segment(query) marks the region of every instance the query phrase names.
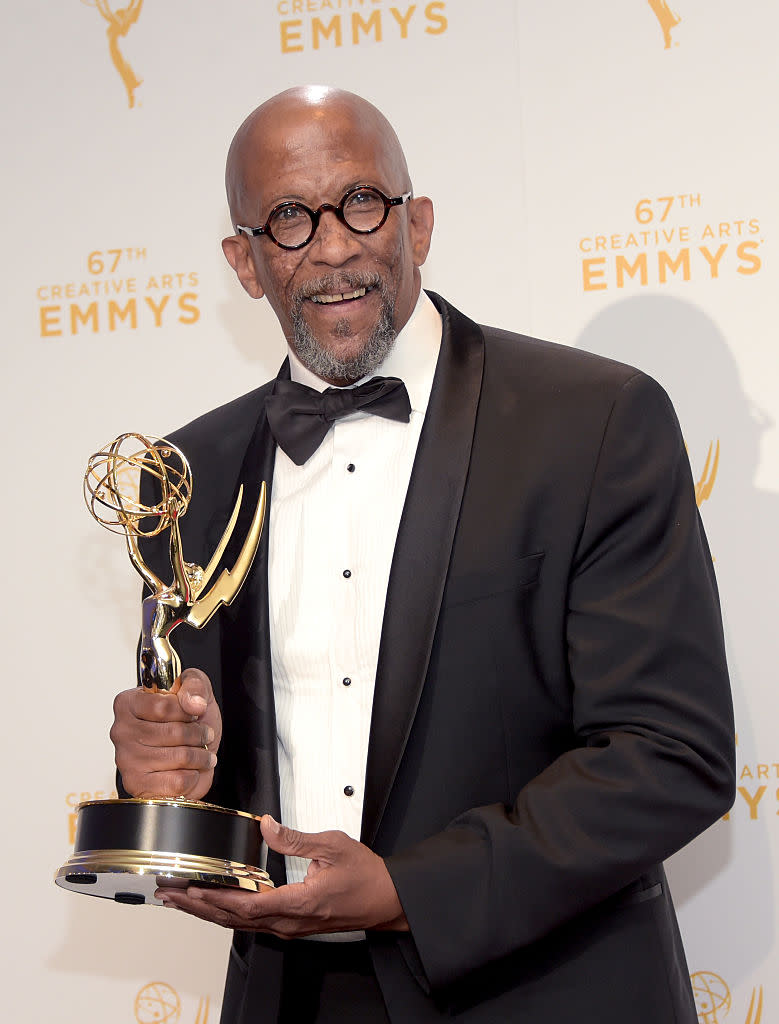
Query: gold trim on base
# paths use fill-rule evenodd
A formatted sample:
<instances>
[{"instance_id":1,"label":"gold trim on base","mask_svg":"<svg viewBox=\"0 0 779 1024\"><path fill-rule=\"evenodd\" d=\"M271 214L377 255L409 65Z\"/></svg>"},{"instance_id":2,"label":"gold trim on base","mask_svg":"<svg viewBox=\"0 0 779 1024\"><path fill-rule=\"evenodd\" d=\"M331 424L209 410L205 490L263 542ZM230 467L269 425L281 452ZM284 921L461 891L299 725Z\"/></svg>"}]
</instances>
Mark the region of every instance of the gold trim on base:
<instances>
[{"instance_id":1,"label":"gold trim on base","mask_svg":"<svg viewBox=\"0 0 779 1024\"><path fill-rule=\"evenodd\" d=\"M194 801L183 797L161 798L142 798L131 797L127 798L111 798L81 801L76 808L78 812L83 808L94 806L122 805L127 806L137 805L142 806L159 807L168 806L183 809L188 808L216 812L225 815L253 820L260 823L263 816L244 811L228 808L204 801Z\"/></svg>"},{"instance_id":2,"label":"gold trim on base","mask_svg":"<svg viewBox=\"0 0 779 1024\"><path fill-rule=\"evenodd\" d=\"M231 888L254 892L275 887L267 872L251 866L199 856L155 851L121 850L94 850L74 854L58 871L54 880L57 885L72 891L114 899L120 902L162 904L153 894L158 887L186 888L190 884Z\"/></svg>"}]
</instances>

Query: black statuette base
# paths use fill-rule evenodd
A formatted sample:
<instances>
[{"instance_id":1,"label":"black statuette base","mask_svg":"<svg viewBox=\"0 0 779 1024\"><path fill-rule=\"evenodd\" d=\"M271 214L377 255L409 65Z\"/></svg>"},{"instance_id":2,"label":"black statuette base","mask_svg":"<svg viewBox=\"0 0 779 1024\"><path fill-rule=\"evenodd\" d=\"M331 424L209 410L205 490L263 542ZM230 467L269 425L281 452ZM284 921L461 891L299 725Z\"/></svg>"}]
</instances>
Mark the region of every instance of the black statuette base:
<instances>
[{"instance_id":1,"label":"black statuette base","mask_svg":"<svg viewBox=\"0 0 779 1024\"><path fill-rule=\"evenodd\" d=\"M236 888L257 892L274 886L264 868L268 852L260 831L260 818L245 812L229 810L211 804L181 800L131 800L90 801L79 805L74 854L58 872L54 881L63 888L128 904L162 903L153 896L159 886L185 887L190 884Z\"/></svg>"}]
</instances>

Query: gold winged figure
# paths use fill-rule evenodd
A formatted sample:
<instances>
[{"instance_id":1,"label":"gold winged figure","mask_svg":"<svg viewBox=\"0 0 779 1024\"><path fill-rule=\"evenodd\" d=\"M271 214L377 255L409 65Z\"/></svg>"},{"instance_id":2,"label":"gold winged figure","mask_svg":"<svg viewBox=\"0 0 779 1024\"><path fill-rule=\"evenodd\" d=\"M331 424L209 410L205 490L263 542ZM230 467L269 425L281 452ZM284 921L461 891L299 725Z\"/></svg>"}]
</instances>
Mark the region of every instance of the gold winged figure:
<instances>
[{"instance_id":1,"label":"gold winged figure","mask_svg":"<svg viewBox=\"0 0 779 1024\"><path fill-rule=\"evenodd\" d=\"M151 592L143 601L141 639L139 654L139 682L151 692L173 692L182 666L170 639L173 630L183 623L199 629L206 625L221 605L229 605L237 595L250 570L261 536L266 504L266 485L262 482L257 504L244 543L232 569L224 569L210 588L206 590L236 526L244 493L241 485L230 519L206 568L184 561L179 522L187 510L193 490L190 465L182 452L167 440L126 432L91 457L84 478L84 496L93 518L113 532L124 533L131 562ZM169 550L173 579L168 585L149 568L140 553L139 540L156 536L166 529L170 531ZM155 479L161 496L153 507L140 502L139 483L142 472Z\"/></svg>"}]
</instances>

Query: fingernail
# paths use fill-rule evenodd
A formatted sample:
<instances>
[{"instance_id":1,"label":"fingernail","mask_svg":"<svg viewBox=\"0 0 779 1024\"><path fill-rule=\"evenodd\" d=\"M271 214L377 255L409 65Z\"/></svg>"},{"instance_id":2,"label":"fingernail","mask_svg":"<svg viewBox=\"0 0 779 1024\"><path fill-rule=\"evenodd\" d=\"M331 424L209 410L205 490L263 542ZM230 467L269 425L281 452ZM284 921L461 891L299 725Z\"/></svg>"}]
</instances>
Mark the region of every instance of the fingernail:
<instances>
[{"instance_id":1,"label":"fingernail","mask_svg":"<svg viewBox=\"0 0 779 1024\"><path fill-rule=\"evenodd\" d=\"M203 900L204 896L203 891L196 888L188 887L187 891L187 895L192 899L197 900Z\"/></svg>"},{"instance_id":2,"label":"fingernail","mask_svg":"<svg viewBox=\"0 0 779 1024\"><path fill-rule=\"evenodd\" d=\"M205 742L208 744L212 742L215 738L215 733L212 727L207 727L205 733Z\"/></svg>"},{"instance_id":3,"label":"fingernail","mask_svg":"<svg viewBox=\"0 0 779 1024\"><path fill-rule=\"evenodd\" d=\"M191 705L197 708L200 708L204 710L207 706L206 700L202 697L198 695L192 695L189 699Z\"/></svg>"},{"instance_id":4,"label":"fingernail","mask_svg":"<svg viewBox=\"0 0 779 1024\"><path fill-rule=\"evenodd\" d=\"M281 827L279 823L274 819L272 815L266 813L265 818L267 819L270 829L273 833L279 835Z\"/></svg>"},{"instance_id":5,"label":"fingernail","mask_svg":"<svg viewBox=\"0 0 779 1024\"><path fill-rule=\"evenodd\" d=\"M217 755L211 752L209 755L209 768L213 769L217 763Z\"/></svg>"}]
</instances>

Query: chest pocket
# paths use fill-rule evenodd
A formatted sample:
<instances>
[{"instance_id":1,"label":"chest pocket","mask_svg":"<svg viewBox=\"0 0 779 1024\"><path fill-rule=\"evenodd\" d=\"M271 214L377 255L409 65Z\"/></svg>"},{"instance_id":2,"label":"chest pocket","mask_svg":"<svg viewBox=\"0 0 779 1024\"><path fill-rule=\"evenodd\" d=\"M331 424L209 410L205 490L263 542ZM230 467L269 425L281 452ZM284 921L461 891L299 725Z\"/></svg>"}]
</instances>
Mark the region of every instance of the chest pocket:
<instances>
[{"instance_id":1,"label":"chest pocket","mask_svg":"<svg viewBox=\"0 0 779 1024\"><path fill-rule=\"evenodd\" d=\"M485 599L509 592L530 588L537 584L545 554L546 553L542 551L516 558L507 558L501 565L455 574L448 579L443 599L443 608L450 608L460 605Z\"/></svg>"}]
</instances>

